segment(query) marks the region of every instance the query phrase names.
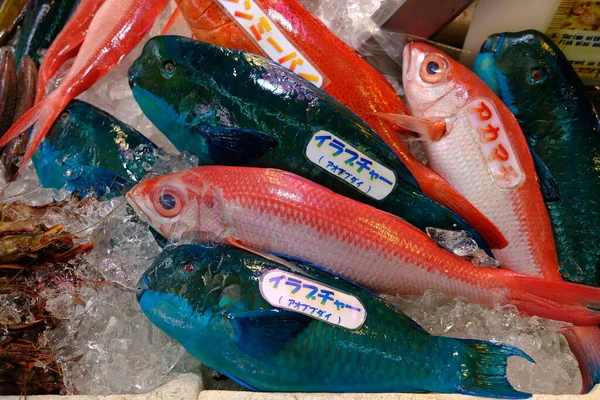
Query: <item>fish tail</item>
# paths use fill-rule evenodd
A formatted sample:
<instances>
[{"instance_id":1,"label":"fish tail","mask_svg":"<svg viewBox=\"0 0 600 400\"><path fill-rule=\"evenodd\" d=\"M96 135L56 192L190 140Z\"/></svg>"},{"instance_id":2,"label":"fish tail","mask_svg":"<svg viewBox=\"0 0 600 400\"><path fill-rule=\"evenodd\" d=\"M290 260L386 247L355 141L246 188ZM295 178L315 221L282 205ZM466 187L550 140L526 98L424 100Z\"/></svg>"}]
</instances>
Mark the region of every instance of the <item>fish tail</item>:
<instances>
[{"instance_id":1,"label":"fish tail","mask_svg":"<svg viewBox=\"0 0 600 400\"><path fill-rule=\"evenodd\" d=\"M167 22L163 29L161 33L161 35L165 35L167 34L182 15L182 13L179 7L177 7Z\"/></svg>"},{"instance_id":2,"label":"fish tail","mask_svg":"<svg viewBox=\"0 0 600 400\"><path fill-rule=\"evenodd\" d=\"M474 370L470 371L472 374L468 379L468 383L462 382L457 389L460 393L477 396L512 399L521 399L531 397L531 394L525 393L514 389L507 379L506 374L507 364L509 357L521 357L531 362L536 362L521 350L516 347L477 340L460 339L467 347L468 354L474 364Z\"/></svg>"},{"instance_id":3,"label":"fish tail","mask_svg":"<svg viewBox=\"0 0 600 400\"><path fill-rule=\"evenodd\" d=\"M589 393L596 383L600 382L600 329L596 326L578 327L571 328L563 332L569 344L571 350L578 361L583 381L581 394Z\"/></svg>"},{"instance_id":4,"label":"fish tail","mask_svg":"<svg viewBox=\"0 0 600 400\"><path fill-rule=\"evenodd\" d=\"M531 276L516 275L511 283L511 289L507 301L517 307L521 311L529 315L536 315L545 318L573 323L575 325L587 326L600 324L600 288L560 281L548 280Z\"/></svg>"},{"instance_id":5,"label":"fish tail","mask_svg":"<svg viewBox=\"0 0 600 400\"><path fill-rule=\"evenodd\" d=\"M17 137L24 131L28 130L33 126L30 136L30 140L25 152L19 171L31 158L56 119L68 104L72 96L65 95L62 90L56 90L52 94L25 113L9 130L0 140L0 147L4 146L9 142Z\"/></svg>"}]
</instances>

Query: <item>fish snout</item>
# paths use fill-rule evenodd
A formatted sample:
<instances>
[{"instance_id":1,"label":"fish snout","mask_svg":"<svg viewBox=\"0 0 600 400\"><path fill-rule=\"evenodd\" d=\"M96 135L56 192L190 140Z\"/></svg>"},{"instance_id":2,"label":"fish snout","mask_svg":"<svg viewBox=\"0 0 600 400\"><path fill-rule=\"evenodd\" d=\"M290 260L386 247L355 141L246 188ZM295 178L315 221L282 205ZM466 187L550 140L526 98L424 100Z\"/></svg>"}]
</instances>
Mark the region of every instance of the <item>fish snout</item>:
<instances>
[{"instance_id":1,"label":"fish snout","mask_svg":"<svg viewBox=\"0 0 600 400\"><path fill-rule=\"evenodd\" d=\"M133 89L136 83L136 73L135 71L136 65L135 61L130 68L128 72L128 81L130 88L132 88Z\"/></svg>"},{"instance_id":2,"label":"fish snout","mask_svg":"<svg viewBox=\"0 0 600 400\"><path fill-rule=\"evenodd\" d=\"M485 41L481 47L480 52L484 52L491 53L498 57L504 37L504 34L493 34L488 37Z\"/></svg>"},{"instance_id":3,"label":"fish snout","mask_svg":"<svg viewBox=\"0 0 600 400\"><path fill-rule=\"evenodd\" d=\"M149 281L145 273L144 272L138 282L136 295L138 302L140 301L144 293L148 290L150 290L151 286Z\"/></svg>"}]
</instances>

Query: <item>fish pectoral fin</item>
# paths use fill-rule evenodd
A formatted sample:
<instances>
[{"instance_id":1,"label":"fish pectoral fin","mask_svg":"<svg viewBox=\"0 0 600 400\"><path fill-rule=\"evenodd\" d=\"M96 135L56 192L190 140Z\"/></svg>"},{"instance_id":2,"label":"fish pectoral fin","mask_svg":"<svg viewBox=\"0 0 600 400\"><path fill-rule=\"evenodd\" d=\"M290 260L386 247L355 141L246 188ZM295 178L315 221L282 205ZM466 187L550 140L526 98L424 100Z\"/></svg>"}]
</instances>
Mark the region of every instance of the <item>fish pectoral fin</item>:
<instances>
[{"instance_id":1,"label":"fish pectoral fin","mask_svg":"<svg viewBox=\"0 0 600 400\"><path fill-rule=\"evenodd\" d=\"M194 128L203 136L208 147L208 153L212 160L217 164L221 164L233 166L238 165L246 165L255 160L260 158L278 146L279 142L274 138L267 134L259 131L235 127L223 127L217 126L211 127L203 126L199 126Z\"/></svg>"},{"instance_id":2,"label":"fish pectoral fin","mask_svg":"<svg viewBox=\"0 0 600 400\"><path fill-rule=\"evenodd\" d=\"M417 133L422 136L425 140L438 141L447 133L446 124L443 120L435 121L407 115L386 113L374 113L378 116L394 123L400 127Z\"/></svg>"},{"instance_id":3,"label":"fish pectoral fin","mask_svg":"<svg viewBox=\"0 0 600 400\"><path fill-rule=\"evenodd\" d=\"M275 354L281 350L290 340L292 340L305 330L312 321L311 317L295 312L279 309L266 309L239 313L230 313L228 317L232 322L235 332L235 340L237 345L244 351L251 356L256 357Z\"/></svg>"},{"instance_id":4,"label":"fish pectoral fin","mask_svg":"<svg viewBox=\"0 0 600 400\"><path fill-rule=\"evenodd\" d=\"M529 150L534 162L534 166L536 171L539 185L544 199L546 203L553 202L560 199L559 185L546 165L533 149L529 143L528 144Z\"/></svg>"},{"instance_id":5,"label":"fish pectoral fin","mask_svg":"<svg viewBox=\"0 0 600 400\"><path fill-rule=\"evenodd\" d=\"M288 261L276 255L264 252L253 248L247 245L236 239L229 237L224 239L225 243L229 244L230 246L239 248L249 252L257 255L266 259L285 266L293 270L297 270L296 266Z\"/></svg>"}]
</instances>

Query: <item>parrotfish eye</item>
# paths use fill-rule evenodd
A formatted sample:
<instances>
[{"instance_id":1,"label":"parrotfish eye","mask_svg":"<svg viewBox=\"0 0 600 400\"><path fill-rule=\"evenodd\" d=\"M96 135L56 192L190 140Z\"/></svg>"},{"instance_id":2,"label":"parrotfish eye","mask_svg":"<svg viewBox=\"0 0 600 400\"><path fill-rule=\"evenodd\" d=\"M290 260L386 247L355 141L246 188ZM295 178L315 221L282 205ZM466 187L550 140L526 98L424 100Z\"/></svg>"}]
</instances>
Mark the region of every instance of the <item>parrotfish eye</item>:
<instances>
[{"instance_id":1,"label":"parrotfish eye","mask_svg":"<svg viewBox=\"0 0 600 400\"><path fill-rule=\"evenodd\" d=\"M534 68L532 69L531 69L528 75L528 78L531 83L538 84L543 82L546 80L547 76L546 72L541 68Z\"/></svg>"},{"instance_id":2,"label":"parrotfish eye","mask_svg":"<svg viewBox=\"0 0 600 400\"><path fill-rule=\"evenodd\" d=\"M70 113L67 111L66 111L62 113L60 117L62 121L66 121L69 117Z\"/></svg>"},{"instance_id":3,"label":"parrotfish eye","mask_svg":"<svg viewBox=\"0 0 600 400\"><path fill-rule=\"evenodd\" d=\"M193 264L189 263L183 266L183 273L188 275L192 274L195 270L195 268Z\"/></svg>"},{"instance_id":4,"label":"parrotfish eye","mask_svg":"<svg viewBox=\"0 0 600 400\"><path fill-rule=\"evenodd\" d=\"M435 54L431 54L426 56L421 66L420 75L422 80L428 83L436 83L442 80L446 75L448 68L448 64L446 60L442 57Z\"/></svg>"},{"instance_id":5,"label":"parrotfish eye","mask_svg":"<svg viewBox=\"0 0 600 400\"><path fill-rule=\"evenodd\" d=\"M157 212L161 215L165 217L173 217L178 215L181 211L183 207L183 203L180 195L175 189L167 187L168 188L162 188L157 191L153 198L153 204Z\"/></svg>"},{"instance_id":6,"label":"parrotfish eye","mask_svg":"<svg viewBox=\"0 0 600 400\"><path fill-rule=\"evenodd\" d=\"M170 60L166 60L163 65L163 69L162 73L165 78L171 78L173 75L175 71L175 63Z\"/></svg>"}]
</instances>

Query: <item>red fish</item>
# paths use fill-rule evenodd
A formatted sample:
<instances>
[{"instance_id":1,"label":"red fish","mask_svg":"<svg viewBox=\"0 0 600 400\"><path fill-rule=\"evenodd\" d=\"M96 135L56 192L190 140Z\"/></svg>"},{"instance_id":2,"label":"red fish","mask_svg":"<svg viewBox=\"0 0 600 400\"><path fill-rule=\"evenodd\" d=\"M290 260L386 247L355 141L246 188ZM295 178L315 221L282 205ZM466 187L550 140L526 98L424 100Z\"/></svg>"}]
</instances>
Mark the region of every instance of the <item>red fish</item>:
<instances>
[{"instance_id":1,"label":"red fish","mask_svg":"<svg viewBox=\"0 0 600 400\"><path fill-rule=\"evenodd\" d=\"M491 307L500 304L513 304L527 314L582 324L597 324L600 320L600 312L594 311L594 306L600 304L600 289L569 283L531 277L505 270L478 267L438 247L427 235L400 218L337 194L319 185L293 174L274 169L204 166L145 181L135 186L127 195L127 200L140 216L166 237L176 239L191 233L202 240L223 242L262 252L291 255L312 262L361 284L379 293L408 295L424 293L428 289L436 289L449 296L464 297Z\"/></svg>"},{"instance_id":2,"label":"red fish","mask_svg":"<svg viewBox=\"0 0 600 400\"><path fill-rule=\"evenodd\" d=\"M557 281L562 280L550 221L540 187L540 179L547 179L538 175L524 135L515 117L493 91L471 71L436 48L423 43L408 43L403 52L403 82L407 100L414 115L422 125L426 151L432 167L446 179L498 227L508 242L508 247L493 252L503 268L525 274ZM600 330L596 328L575 328L566 334L572 349L581 365L586 364L588 370L594 371L600 366ZM584 391L589 389L592 380L589 371L583 369ZM542 185L550 196L552 183L543 181ZM445 123L447 132L433 132L441 123ZM406 116L400 116L401 121L407 120ZM427 128L427 119L431 125Z\"/></svg>"},{"instance_id":3,"label":"red fish","mask_svg":"<svg viewBox=\"0 0 600 400\"><path fill-rule=\"evenodd\" d=\"M56 73L66 61L76 56L86 35L92 21L99 8L104 4L105 0L82 0L65 26L53 42L46 53L40 66L36 91L36 95L35 104L39 103L45 96L47 83Z\"/></svg>"},{"instance_id":4,"label":"red fish","mask_svg":"<svg viewBox=\"0 0 600 400\"><path fill-rule=\"evenodd\" d=\"M0 141L0 147L4 146L22 132L33 126L30 140L21 167L29 160L54 122L70 101L86 90L103 77L115 66L134 48L153 25L156 18L166 6L169 0L106 0L93 19L73 65L69 72L57 89L27 112L14 124Z\"/></svg>"},{"instance_id":5,"label":"red fish","mask_svg":"<svg viewBox=\"0 0 600 400\"><path fill-rule=\"evenodd\" d=\"M426 195L457 213L481 234L492 249L504 248L507 242L497 228L440 176L417 160L400 139L399 133L409 133L400 129L394 124L376 115L376 113L395 113L404 114L408 112L400 97L384 76L372 67L296 0L247 0L239 1L217 0L176 0L196 39L218 45L269 57L316 84L355 113L377 132L380 137L390 146L413 174Z\"/></svg>"}]
</instances>

